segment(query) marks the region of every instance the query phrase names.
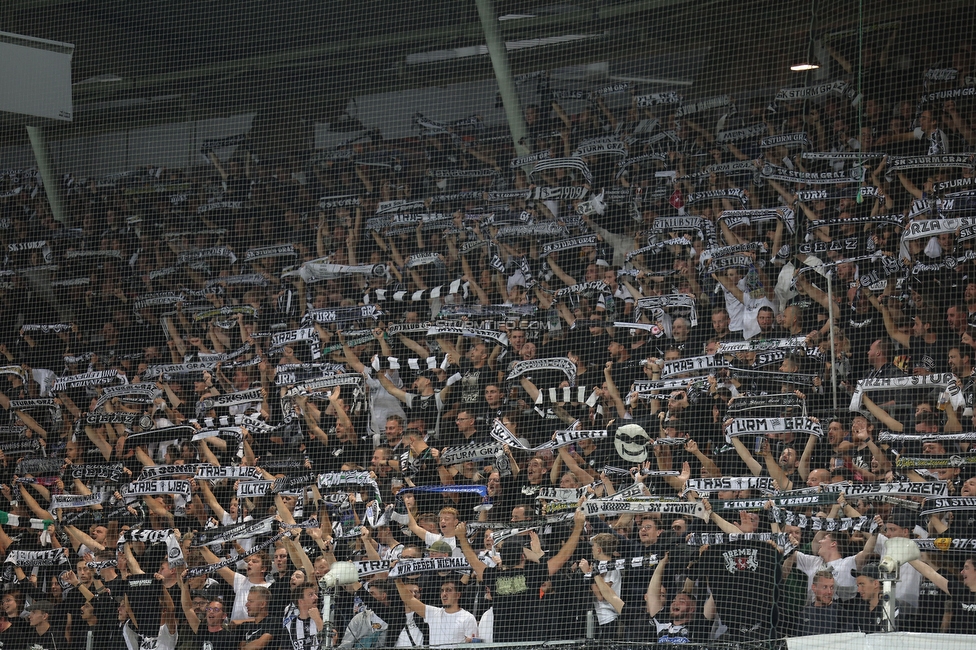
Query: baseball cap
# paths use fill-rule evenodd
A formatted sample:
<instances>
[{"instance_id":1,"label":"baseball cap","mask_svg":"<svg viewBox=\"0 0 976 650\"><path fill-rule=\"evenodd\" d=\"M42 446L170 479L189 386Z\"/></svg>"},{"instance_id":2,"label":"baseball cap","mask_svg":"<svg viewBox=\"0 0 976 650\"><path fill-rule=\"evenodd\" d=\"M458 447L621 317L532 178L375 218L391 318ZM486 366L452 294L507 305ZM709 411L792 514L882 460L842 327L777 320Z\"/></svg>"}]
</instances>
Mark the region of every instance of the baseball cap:
<instances>
[{"instance_id":1,"label":"baseball cap","mask_svg":"<svg viewBox=\"0 0 976 650\"><path fill-rule=\"evenodd\" d=\"M914 529L917 522L917 518L913 513L902 510L896 510L890 516L887 523L911 530Z\"/></svg>"},{"instance_id":2,"label":"baseball cap","mask_svg":"<svg viewBox=\"0 0 976 650\"><path fill-rule=\"evenodd\" d=\"M867 563L860 570L856 569L852 569L851 572L852 577L865 576L875 580L881 580L881 574L879 566L877 563Z\"/></svg>"},{"instance_id":3,"label":"baseball cap","mask_svg":"<svg viewBox=\"0 0 976 650\"><path fill-rule=\"evenodd\" d=\"M54 604L48 601L42 600L34 600L31 604L27 609L28 612L39 611L50 613L54 611Z\"/></svg>"},{"instance_id":4,"label":"baseball cap","mask_svg":"<svg viewBox=\"0 0 976 650\"><path fill-rule=\"evenodd\" d=\"M431 545L428 549L429 552L436 552L452 554L454 549L446 542L442 540L438 540Z\"/></svg>"}]
</instances>

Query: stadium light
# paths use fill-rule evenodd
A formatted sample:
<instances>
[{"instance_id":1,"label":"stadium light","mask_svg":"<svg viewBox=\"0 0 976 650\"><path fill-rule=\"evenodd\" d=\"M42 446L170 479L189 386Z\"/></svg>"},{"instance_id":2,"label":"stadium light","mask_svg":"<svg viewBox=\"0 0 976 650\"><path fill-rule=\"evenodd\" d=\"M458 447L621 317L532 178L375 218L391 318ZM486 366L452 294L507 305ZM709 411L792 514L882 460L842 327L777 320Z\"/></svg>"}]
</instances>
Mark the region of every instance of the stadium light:
<instances>
[{"instance_id":1,"label":"stadium light","mask_svg":"<svg viewBox=\"0 0 976 650\"><path fill-rule=\"evenodd\" d=\"M796 72L801 72L819 69L819 65L811 63L800 63L791 65L790 70Z\"/></svg>"}]
</instances>

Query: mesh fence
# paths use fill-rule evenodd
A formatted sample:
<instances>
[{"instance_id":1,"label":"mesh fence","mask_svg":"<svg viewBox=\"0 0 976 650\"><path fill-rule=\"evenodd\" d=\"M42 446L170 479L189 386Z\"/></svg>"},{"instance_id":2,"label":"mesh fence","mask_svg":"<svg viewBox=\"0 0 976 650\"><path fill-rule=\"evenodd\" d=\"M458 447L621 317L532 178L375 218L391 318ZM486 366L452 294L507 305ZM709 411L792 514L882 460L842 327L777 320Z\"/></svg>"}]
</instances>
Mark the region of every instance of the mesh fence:
<instances>
[{"instance_id":1,"label":"mesh fence","mask_svg":"<svg viewBox=\"0 0 976 650\"><path fill-rule=\"evenodd\" d=\"M973 395L976 233L976 58L970 2L441 2L114 3L11 0L0 11L5 31L73 45L70 107L44 105L40 70L0 61L7 108L37 92L46 119L0 112L0 549L0 645L13 649L258 650L494 644L624 648L655 643L763 650L867 645L874 632L919 632L942 647L967 647L976 631L976 470ZM918 637L889 634L889 648L917 647Z\"/></svg>"}]
</instances>

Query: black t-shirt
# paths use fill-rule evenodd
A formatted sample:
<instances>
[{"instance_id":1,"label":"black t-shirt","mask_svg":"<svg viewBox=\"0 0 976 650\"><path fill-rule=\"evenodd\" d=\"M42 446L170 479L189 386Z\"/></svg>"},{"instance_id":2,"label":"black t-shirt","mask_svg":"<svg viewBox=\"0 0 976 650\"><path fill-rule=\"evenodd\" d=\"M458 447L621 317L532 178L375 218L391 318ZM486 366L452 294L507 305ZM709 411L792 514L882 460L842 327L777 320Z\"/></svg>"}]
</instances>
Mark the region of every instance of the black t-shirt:
<instances>
[{"instance_id":1,"label":"black t-shirt","mask_svg":"<svg viewBox=\"0 0 976 650\"><path fill-rule=\"evenodd\" d=\"M412 393L406 393L407 400L403 405L403 409L407 417L407 421L411 421L417 419L423 419L427 431L434 432L437 428L441 413L444 409L445 405L439 402L439 390L430 395L420 395Z\"/></svg>"},{"instance_id":2,"label":"black t-shirt","mask_svg":"<svg viewBox=\"0 0 976 650\"><path fill-rule=\"evenodd\" d=\"M509 643L536 639L542 626L533 624L537 621L540 607L539 589L548 577L547 565L527 561L522 569L501 569L494 567L485 568L483 578L484 584L491 591L494 620L493 641L497 643Z\"/></svg>"},{"instance_id":3,"label":"black t-shirt","mask_svg":"<svg viewBox=\"0 0 976 650\"><path fill-rule=\"evenodd\" d=\"M645 608L635 602L629 602L624 605L621 616L636 623L632 626L628 626L628 641L644 643L677 644L699 643L705 641L704 627L703 620L697 615L688 624L676 624L670 621L662 621L655 617L647 616Z\"/></svg>"},{"instance_id":4,"label":"black t-shirt","mask_svg":"<svg viewBox=\"0 0 976 650\"><path fill-rule=\"evenodd\" d=\"M201 622L198 632L194 636L194 646L195 650L237 650L239 642L238 635L234 632L222 629L217 632L211 632L208 630L205 622ZM185 630L184 633L188 632L190 630Z\"/></svg>"},{"instance_id":5,"label":"black t-shirt","mask_svg":"<svg viewBox=\"0 0 976 650\"><path fill-rule=\"evenodd\" d=\"M868 633L882 632L886 630L886 621L883 604L879 603L872 611L868 602L858 597L849 600L845 607L845 616L844 631Z\"/></svg>"},{"instance_id":6,"label":"black t-shirt","mask_svg":"<svg viewBox=\"0 0 976 650\"><path fill-rule=\"evenodd\" d=\"M934 373L940 373L947 372L948 354L945 344L946 338L938 335L934 342L930 343L925 342L924 337L911 336L910 343L911 367L924 367L929 369Z\"/></svg>"},{"instance_id":7,"label":"black t-shirt","mask_svg":"<svg viewBox=\"0 0 976 650\"><path fill-rule=\"evenodd\" d=\"M496 379L497 375L486 363L481 367L477 368L467 360L463 360L460 365L460 373L462 377L459 383L461 408L478 407L483 400L485 387Z\"/></svg>"},{"instance_id":8,"label":"black t-shirt","mask_svg":"<svg viewBox=\"0 0 976 650\"><path fill-rule=\"evenodd\" d=\"M957 579L949 577L949 595L952 601L952 619L950 625L950 632L957 634L976 634L976 592L972 591Z\"/></svg>"},{"instance_id":9,"label":"black t-shirt","mask_svg":"<svg viewBox=\"0 0 976 650\"><path fill-rule=\"evenodd\" d=\"M818 607L811 605L804 607L800 614L798 636L804 636L826 634L833 634L846 631L845 618L839 604L835 601L826 607Z\"/></svg>"},{"instance_id":10,"label":"black t-shirt","mask_svg":"<svg viewBox=\"0 0 976 650\"><path fill-rule=\"evenodd\" d=\"M545 639L560 640L578 639L585 637L586 627L586 613L592 602L592 592L584 580L582 573L566 567L551 578L553 588L543 597L541 607L538 612L539 618L546 627Z\"/></svg>"},{"instance_id":11,"label":"black t-shirt","mask_svg":"<svg viewBox=\"0 0 976 650\"><path fill-rule=\"evenodd\" d=\"M270 615L264 618L261 622L250 621L242 624L238 627L237 633L237 642L246 644L258 640L265 634L269 634L273 637L267 648L274 648L280 632L283 630L281 619L274 620Z\"/></svg>"},{"instance_id":12,"label":"black t-shirt","mask_svg":"<svg viewBox=\"0 0 976 650\"><path fill-rule=\"evenodd\" d=\"M32 627L28 626L25 633L20 636L20 641L16 643L11 643L9 647L13 650L68 650L69 645L64 636L60 634L56 634L54 628L50 628L45 634L39 635Z\"/></svg>"},{"instance_id":13,"label":"black t-shirt","mask_svg":"<svg viewBox=\"0 0 976 650\"><path fill-rule=\"evenodd\" d=\"M0 632L0 650L10 650L18 647L28 631L31 631L29 626L25 619L19 617L14 619L10 619L10 625L7 629Z\"/></svg>"},{"instance_id":14,"label":"black t-shirt","mask_svg":"<svg viewBox=\"0 0 976 650\"><path fill-rule=\"evenodd\" d=\"M778 592L782 559L779 553L768 544L750 541L713 545L707 548L692 569L692 576L706 579L722 622L729 627L727 634L729 640L770 638L776 623ZM744 594L748 594L749 607L742 607Z\"/></svg>"}]
</instances>

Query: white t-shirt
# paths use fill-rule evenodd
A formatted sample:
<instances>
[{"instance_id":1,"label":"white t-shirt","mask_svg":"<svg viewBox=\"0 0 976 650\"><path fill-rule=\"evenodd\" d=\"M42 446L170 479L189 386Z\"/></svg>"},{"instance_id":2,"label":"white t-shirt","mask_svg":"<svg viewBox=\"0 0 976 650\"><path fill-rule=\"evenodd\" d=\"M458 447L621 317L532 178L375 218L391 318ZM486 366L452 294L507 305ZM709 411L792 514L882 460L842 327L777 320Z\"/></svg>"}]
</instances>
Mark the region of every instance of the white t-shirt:
<instances>
[{"instance_id":1,"label":"white t-shirt","mask_svg":"<svg viewBox=\"0 0 976 650\"><path fill-rule=\"evenodd\" d=\"M415 612L410 611L406 613L406 626L401 630L394 647L418 647L426 645L422 630L416 625L417 621Z\"/></svg>"},{"instance_id":2,"label":"white t-shirt","mask_svg":"<svg viewBox=\"0 0 976 650\"><path fill-rule=\"evenodd\" d=\"M386 444L385 429L387 417L394 415L407 419L401 402L384 388L378 379L373 377L373 369L367 365L366 372L366 383L370 390L370 410L371 414L368 429L371 434L378 435L380 444ZM399 376L397 371L389 371L386 377L398 388L403 388L403 383Z\"/></svg>"},{"instance_id":3,"label":"white t-shirt","mask_svg":"<svg viewBox=\"0 0 976 650\"><path fill-rule=\"evenodd\" d=\"M452 646L465 643L468 637L478 637L478 625L474 616L469 612L463 609L450 615L442 608L426 605L424 620L428 623L430 631L429 645L433 647Z\"/></svg>"},{"instance_id":4,"label":"white t-shirt","mask_svg":"<svg viewBox=\"0 0 976 650\"><path fill-rule=\"evenodd\" d=\"M245 606L248 594L252 586L259 586L269 588L272 584L267 582L257 583L253 583L243 574L235 573L234 584L235 598L231 616L231 619L236 620L250 618Z\"/></svg>"},{"instance_id":5,"label":"white t-shirt","mask_svg":"<svg viewBox=\"0 0 976 650\"><path fill-rule=\"evenodd\" d=\"M130 621L126 621L122 629L123 636L128 650L175 650L176 645L178 638L178 633L174 632L171 634L167 625L161 625L156 636L143 635L130 626Z\"/></svg>"},{"instance_id":6,"label":"white t-shirt","mask_svg":"<svg viewBox=\"0 0 976 650\"><path fill-rule=\"evenodd\" d=\"M835 595L837 599L845 601L850 599L856 595L856 578L851 575L851 570L856 568L855 556L850 556L826 563L817 555L813 555L797 552L796 566L808 576L808 604L813 602L812 586L815 574L825 566L832 570L835 583Z\"/></svg>"},{"instance_id":7,"label":"white t-shirt","mask_svg":"<svg viewBox=\"0 0 976 650\"><path fill-rule=\"evenodd\" d=\"M610 603L605 600L595 601L594 602L594 611L600 625L605 625L614 621L619 616L616 610ZM619 598L621 591L621 573L618 569L613 569L604 574L603 579L610 587Z\"/></svg>"}]
</instances>

